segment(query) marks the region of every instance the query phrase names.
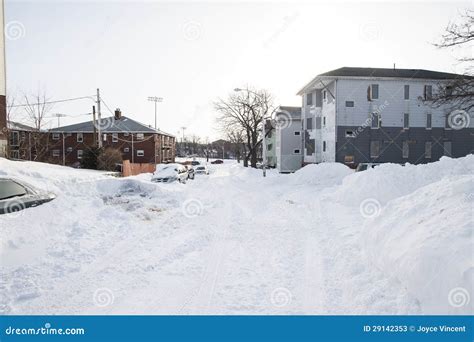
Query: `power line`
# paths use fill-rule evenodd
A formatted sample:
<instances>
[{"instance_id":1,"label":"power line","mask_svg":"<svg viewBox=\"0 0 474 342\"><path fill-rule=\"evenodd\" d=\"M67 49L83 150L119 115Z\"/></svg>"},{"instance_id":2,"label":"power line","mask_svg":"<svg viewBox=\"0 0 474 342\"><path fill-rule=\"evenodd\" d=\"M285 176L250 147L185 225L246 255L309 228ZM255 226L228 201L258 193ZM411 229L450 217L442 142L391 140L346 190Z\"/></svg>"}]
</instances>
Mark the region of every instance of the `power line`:
<instances>
[{"instance_id":1,"label":"power line","mask_svg":"<svg viewBox=\"0 0 474 342\"><path fill-rule=\"evenodd\" d=\"M38 105L49 104L60 103L64 102L73 101L84 99L93 99L93 96L85 96L81 97L78 97L74 98L64 99L52 101L48 101L37 103L23 104L11 105L9 106L7 105L8 108L21 107L25 107Z\"/></svg>"}]
</instances>

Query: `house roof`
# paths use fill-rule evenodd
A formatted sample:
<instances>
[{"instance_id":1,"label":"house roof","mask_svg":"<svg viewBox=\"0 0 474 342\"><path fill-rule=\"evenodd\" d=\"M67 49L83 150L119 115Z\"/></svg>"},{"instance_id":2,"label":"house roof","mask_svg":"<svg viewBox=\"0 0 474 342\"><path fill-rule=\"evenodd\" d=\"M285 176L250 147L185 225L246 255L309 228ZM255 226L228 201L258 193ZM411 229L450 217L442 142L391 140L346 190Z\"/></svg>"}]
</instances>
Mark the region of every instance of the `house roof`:
<instances>
[{"instance_id":1,"label":"house roof","mask_svg":"<svg viewBox=\"0 0 474 342\"><path fill-rule=\"evenodd\" d=\"M8 129L12 130L25 131L35 131L36 129L30 126L16 122L12 121L8 121L7 124Z\"/></svg>"},{"instance_id":2,"label":"house roof","mask_svg":"<svg viewBox=\"0 0 474 342\"><path fill-rule=\"evenodd\" d=\"M288 113L291 117L296 119L301 117L301 107L284 106L280 106L277 111L277 116L280 111L280 113L283 112Z\"/></svg>"},{"instance_id":3,"label":"house roof","mask_svg":"<svg viewBox=\"0 0 474 342\"><path fill-rule=\"evenodd\" d=\"M120 133L124 132L133 133L157 133L169 136L173 136L173 135L153 128L136 121L125 116L122 116L118 119L112 116L113 117L102 118L99 123L97 120L96 127L100 127L102 133ZM89 133L94 132L94 121L89 121L50 129L50 132L72 133L75 132Z\"/></svg>"},{"instance_id":4,"label":"house roof","mask_svg":"<svg viewBox=\"0 0 474 342\"><path fill-rule=\"evenodd\" d=\"M344 67L333 70L318 75L310 82L298 92L298 96L309 86L314 83L317 79L338 78L391 78L414 79L445 80L449 80L463 78L471 78L471 76L421 69L407 69L385 68L375 68L353 67Z\"/></svg>"}]
</instances>

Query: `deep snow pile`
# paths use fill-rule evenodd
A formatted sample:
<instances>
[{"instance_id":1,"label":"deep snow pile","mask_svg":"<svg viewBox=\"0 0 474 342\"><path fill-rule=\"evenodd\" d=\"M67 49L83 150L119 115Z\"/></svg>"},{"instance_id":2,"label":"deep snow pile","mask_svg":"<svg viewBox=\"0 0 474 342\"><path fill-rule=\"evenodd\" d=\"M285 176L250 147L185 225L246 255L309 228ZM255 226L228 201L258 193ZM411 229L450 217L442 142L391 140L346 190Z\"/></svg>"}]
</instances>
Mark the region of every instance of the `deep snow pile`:
<instances>
[{"instance_id":1,"label":"deep snow pile","mask_svg":"<svg viewBox=\"0 0 474 342\"><path fill-rule=\"evenodd\" d=\"M0 312L11 314L377 314L460 314L472 312L473 264L473 226L472 215L474 155L458 159L444 158L437 163L415 166L384 165L358 174L340 164L309 165L292 175L281 175L270 169L264 179L261 170L246 169L233 162L210 166L211 176L199 176L185 184L157 184L150 182L151 173L120 179L96 171L78 170L40 163L0 161L0 176L15 176L43 189L55 192L58 197L50 203L17 213L0 216Z\"/></svg>"}]
</instances>

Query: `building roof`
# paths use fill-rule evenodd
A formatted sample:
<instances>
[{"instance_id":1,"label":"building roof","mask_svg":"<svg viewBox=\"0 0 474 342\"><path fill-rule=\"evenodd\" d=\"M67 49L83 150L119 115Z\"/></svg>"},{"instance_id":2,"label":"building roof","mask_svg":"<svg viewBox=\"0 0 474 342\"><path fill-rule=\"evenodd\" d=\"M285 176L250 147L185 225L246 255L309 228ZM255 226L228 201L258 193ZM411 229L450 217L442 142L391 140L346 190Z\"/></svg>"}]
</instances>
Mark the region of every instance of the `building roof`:
<instances>
[{"instance_id":1,"label":"building roof","mask_svg":"<svg viewBox=\"0 0 474 342\"><path fill-rule=\"evenodd\" d=\"M163 135L172 136L173 135L153 128L136 121L125 116L122 116L118 119L112 116L113 117L102 118L100 122L96 121L96 127L101 129L101 133L121 133L125 132L132 133L158 133ZM94 132L94 121L89 121L50 129L50 132L71 133L75 132L90 133Z\"/></svg>"},{"instance_id":2,"label":"building roof","mask_svg":"<svg viewBox=\"0 0 474 342\"><path fill-rule=\"evenodd\" d=\"M472 76L442 72L420 69L408 69L386 68L375 68L353 67L343 67L338 69L332 70L318 75L310 82L298 92L298 96L309 86L319 79L342 78L390 78L413 79L442 80L449 80L463 78L471 78Z\"/></svg>"},{"instance_id":3,"label":"building roof","mask_svg":"<svg viewBox=\"0 0 474 342\"><path fill-rule=\"evenodd\" d=\"M293 118L297 119L301 117L301 107L284 106L280 106L277 111L277 115L282 112L287 113Z\"/></svg>"},{"instance_id":4,"label":"building roof","mask_svg":"<svg viewBox=\"0 0 474 342\"><path fill-rule=\"evenodd\" d=\"M16 122L12 121L8 121L7 124L7 126L9 130L26 131L36 131L36 129L30 126Z\"/></svg>"}]
</instances>

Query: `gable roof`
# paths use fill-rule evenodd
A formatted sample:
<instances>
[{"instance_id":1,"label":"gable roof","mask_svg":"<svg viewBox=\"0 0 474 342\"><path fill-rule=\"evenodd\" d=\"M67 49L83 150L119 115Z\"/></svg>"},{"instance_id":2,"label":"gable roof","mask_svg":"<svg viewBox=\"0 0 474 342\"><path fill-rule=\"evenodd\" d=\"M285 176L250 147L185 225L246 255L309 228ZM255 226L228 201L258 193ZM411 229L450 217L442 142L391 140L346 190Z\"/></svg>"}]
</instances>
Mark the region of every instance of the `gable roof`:
<instances>
[{"instance_id":1,"label":"gable roof","mask_svg":"<svg viewBox=\"0 0 474 342\"><path fill-rule=\"evenodd\" d=\"M285 106L279 106L277 112L277 116L279 112L284 112L288 113L291 117L297 119L301 117L301 107Z\"/></svg>"},{"instance_id":2,"label":"gable roof","mask_svg":"<svg viewBox=\"0 0 474 342\"><path fill-rule=\"evenodd\" d=\"M96 127L100 127L102 133L121 133L125 132L132 133L158 133L163 135L174 136L170 134L153 128L122 115L119 119L113 117L101 118L100 123L96 120ZM90 133L94 132L94 121L89 121L50 129L50 132L71 133L75 132Z\"/></svg>"},{"instance_id":3,"label":"gable roof","mask_svg":"<svg viewBox=\"0 0 474 342\"><path fill-rule=\"evenodd\" d=\"M36 129L30 126L16 122L12 121L8 121L7 124L7 126L9 130L26 131L36 131Z\"/></svg>"},{"instance_id":4,"label":"gable roof","mask_svg":"<svg viewBox=\"0 0 474 342\"><path fill-rule=\"evenodd\" d=\"M471 76L442 72L420 69L407 69L385 68L347 67L343 67L338 69L332 70L318 75L298 92L298 96L309 86L315 82L318 78L322 79L339 78L390 78L413 79L442 80L448 80L464 78L474 78Z\"/></svg>"}]
</instances>

